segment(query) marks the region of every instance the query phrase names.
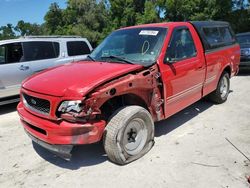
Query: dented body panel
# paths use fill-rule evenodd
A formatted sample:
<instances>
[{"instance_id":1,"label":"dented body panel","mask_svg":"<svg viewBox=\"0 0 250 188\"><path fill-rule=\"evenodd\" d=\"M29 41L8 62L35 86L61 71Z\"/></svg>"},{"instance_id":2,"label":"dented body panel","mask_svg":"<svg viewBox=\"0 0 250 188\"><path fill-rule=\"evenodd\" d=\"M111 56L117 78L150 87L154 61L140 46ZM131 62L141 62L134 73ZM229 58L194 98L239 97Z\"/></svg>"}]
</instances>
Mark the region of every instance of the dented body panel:
<instances>
[{"instance_id":1,"label":"dented body panel","mask_svg":"<svg viewBox=\"0 0 250 188\"><path fill-rule=\"evenodd\" d=\"M147 106L152 115L154 120L158 121L164 118L164 112L163 114L162 104L163 100L161 97L161 92L159 88L160 84L162 83L158 80L159 72L157 65L154 66L146 70L144 70L134 74L129 74L120 78L114 80L97 88L90 94L88 99L84 101L84 106L89 109L90 108L92 109L94 114L101 114L101 111L99 110L104 103L113 97L131 94L135 95L143 100Z\"/></svg>"}]
</instances>

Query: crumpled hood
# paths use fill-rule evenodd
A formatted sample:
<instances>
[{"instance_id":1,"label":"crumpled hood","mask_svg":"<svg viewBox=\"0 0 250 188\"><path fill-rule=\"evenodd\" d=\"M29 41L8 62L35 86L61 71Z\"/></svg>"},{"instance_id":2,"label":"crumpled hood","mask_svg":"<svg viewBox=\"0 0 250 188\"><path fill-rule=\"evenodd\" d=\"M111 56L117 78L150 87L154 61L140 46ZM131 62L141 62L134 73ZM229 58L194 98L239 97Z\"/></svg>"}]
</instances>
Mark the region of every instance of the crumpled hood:
<instances>
[{"instance_id":1,"label":"crumpled hood","mask_svg":"<svg viewBox=\"0 0 250 188\"><path fill-rule=\"evenodd\" d=\"M61 97L63 96L72 97L81 97L86 95L89 91L93 89L97 86L105 82L117 77L125 74L142 68L142 65L136 65L116 63L99 62L85 61L81 61L83 62L78 62L66 64L55 68L50 69L32 76L24 81L22 87L28 90L39 93L49 95Z\"/></svg>"}]
</instances>

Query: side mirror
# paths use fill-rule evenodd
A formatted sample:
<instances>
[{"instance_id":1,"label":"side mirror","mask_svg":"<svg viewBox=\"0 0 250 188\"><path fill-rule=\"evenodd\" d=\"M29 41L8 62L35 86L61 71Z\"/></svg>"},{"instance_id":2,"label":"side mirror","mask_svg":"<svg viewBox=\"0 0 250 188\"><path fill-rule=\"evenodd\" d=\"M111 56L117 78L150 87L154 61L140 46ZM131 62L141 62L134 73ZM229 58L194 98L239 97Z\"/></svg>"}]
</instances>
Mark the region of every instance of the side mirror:
<instances>
[{"instance_id":1,"label":"side mirror","mask_svg":"<svg viewBox=\"0 0 250 188\"><path fill-rule=\"evenodd\" d=\"M177 61L173 58L167 57L165 57L164 62L166 64L172 64L176 62Z\"/></svg>"}]
</instances>

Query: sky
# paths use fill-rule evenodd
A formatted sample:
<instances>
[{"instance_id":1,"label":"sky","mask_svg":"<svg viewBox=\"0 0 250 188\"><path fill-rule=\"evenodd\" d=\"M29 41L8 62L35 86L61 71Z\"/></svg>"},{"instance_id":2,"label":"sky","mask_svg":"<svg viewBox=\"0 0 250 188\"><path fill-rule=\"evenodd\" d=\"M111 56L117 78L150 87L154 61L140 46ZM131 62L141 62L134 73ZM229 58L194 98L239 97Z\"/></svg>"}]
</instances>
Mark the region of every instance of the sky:
<instances>
[{"instance_id":1,"label":"sky","mask_svg":"<svg viewBox=\"0 0 250 188\"><path fill-rule=\"evenodd\" d=\"M19 20L23 20L26 22L35 23L40 24L44 22L44 17L49 8L49 7L51 3L56 2L59 4L60 8L65 8L66 6L66 0L0 0L0 26L7 25L5 24L10 23L15 26Z\"/></svg>"}]
</instances>

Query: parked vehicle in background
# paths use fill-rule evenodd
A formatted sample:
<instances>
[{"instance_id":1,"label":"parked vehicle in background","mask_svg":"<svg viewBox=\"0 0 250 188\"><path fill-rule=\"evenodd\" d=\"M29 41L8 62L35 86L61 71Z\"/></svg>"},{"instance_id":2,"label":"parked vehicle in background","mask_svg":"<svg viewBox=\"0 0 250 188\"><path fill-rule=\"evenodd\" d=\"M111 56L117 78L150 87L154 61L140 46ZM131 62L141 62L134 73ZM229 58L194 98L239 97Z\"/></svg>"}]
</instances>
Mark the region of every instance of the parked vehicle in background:
<instances>
[{"instance_id":1,"label":"parked vehicle in background","mask_svg":"<svg viewBox=\"0 0 250 188\"><path fill-rule=\"evenodd\" d=\"M15 97L19 94L21 83L24 79L33 74L44 70L48 68L52 67L66 63L83 59L92 51L92 47L87 39L75 36L30 36L26 37L17 39L0 41L0 105L19 100Z\"/></svg>"},{"instance_id":2,"label":"parked vehicle in background","mask_svg":"<svg viewBox=\"0 0 250 188\"><path fill-rule=\"evenodd\" d=\"M115 31L106 38L91 54L88 60L61 66L44 72L31 77L23 83L21 91L21 100L17 108L24 129L34 142L69 160L71 150L74 145L89 144L103 140L105 150L110 160L118 164L126 164L139 158L149 151L154 143L154 122L167 118L206 96L212 101L219 104L226 101L229 93L230 83L230 78L238 73L238 68L240 60L240 49L233 32L227 22L173 22L165 23L142 25L125 28Z\"/></svg>"},{"instance_id":3,"label":"parked vehicle in background","mask_svg":"<svg viewBox=\"0 0 250 188\"><path fill-rule=\"evenodd\" d=\"M239 42L241 50L241 57L240 68L242 68L246 67L250 68L250 32L246 32L248 33L240 33L236 35L237 39L238 43Z\"/></svg>"}]
</instances>

